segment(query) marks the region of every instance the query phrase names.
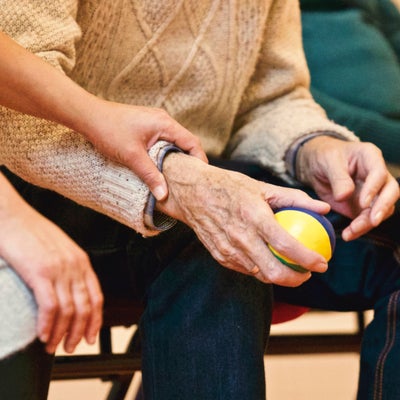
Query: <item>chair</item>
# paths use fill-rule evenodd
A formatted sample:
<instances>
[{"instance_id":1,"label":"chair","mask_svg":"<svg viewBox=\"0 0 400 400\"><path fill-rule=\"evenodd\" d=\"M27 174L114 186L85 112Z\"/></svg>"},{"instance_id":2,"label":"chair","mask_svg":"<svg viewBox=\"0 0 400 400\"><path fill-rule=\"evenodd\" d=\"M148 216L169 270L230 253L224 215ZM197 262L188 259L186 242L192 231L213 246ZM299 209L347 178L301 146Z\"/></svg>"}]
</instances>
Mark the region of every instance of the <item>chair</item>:
<instances>
[{"instance_id":1,"label":"chair","mask_svg":"<svg viewBox=\"0 0 400 400\"><path fill-rule=\"evenodd\" d=\"M356 320L356 328L354 332L347 333L343 332L333 333L312 333L300 334L270 334L269 343L266 353L270 355L297 354L337 353L347 353L352 352L359 353L362 339L366 324L365 312L352 312ZM329 311L318 310L310 309L308 313L319 313L329 317Z\"/></svg>"},{"instance_id":2,"label":"chair","mask_svg":"<svg viewBox=\"0 0 400 400\"><path fill-rule=\"evenodd\" d=\"M100 353L95 355L68 355L56 356L52 376L52 380L69 379L84 379L97 378L113 383L106 400L123 400L127 393L135 372L141 370L140 338L137 332L134 333L125 352L121 354L113 352L111 340L112 336L112 327L121 326L129 327L137 324L143 311L143 305L132 300L115 299L105 304L104 311L104 323L100 333ZM365 325L364 313L360 312L356 314L358 325L355 333L346 333L324 334L315 333L305 334L290 334L271 335L266 353L271 355L286 354L336 353L353 352L359 352L361 340ZM298 316L307 310L294 308L294 315ZM136 400L142 399L140 392ZM316 312L316 310L310 310L309 312Z\"/></svg>"},{"instance_id":3,"label":"chair","mask_svg":"<svg viewBox=\"0 0 400 400\"><path fill-rule=\"evenodd\" d=\"M52 380L80 379L87 379L98 378L104 381L112 381L112 386L107 396L107 400L123 400L125 397L133 378L134 373L141 370L141 360L140 339L137 331L134 332L124 353L114 353L112 346L112 328L119 326L130 327L137 324L143 311L143 307L141 303L130 300L113 299L111 302L105 304L103 315L104 322L99 334L99 346L100 350L98 354L90 355L60 355L56 356L52 373Z\"/></svg>"}]
</instances>

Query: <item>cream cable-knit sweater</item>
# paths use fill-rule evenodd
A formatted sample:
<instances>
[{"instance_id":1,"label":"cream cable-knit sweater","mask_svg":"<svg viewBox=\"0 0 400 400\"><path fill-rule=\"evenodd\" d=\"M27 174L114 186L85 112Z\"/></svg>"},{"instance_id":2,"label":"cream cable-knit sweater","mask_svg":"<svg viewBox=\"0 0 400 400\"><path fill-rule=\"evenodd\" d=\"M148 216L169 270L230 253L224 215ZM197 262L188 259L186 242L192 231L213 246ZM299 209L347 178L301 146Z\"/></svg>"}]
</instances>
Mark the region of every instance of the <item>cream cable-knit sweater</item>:
<instances>
[{"instance_id":1,"label":"cream cable-knit sweater","mask_svg":"<svg viewBox=\"0 0 400 400\"><path fill-rule=\"evenodd\" d=\"M357 140L351 132L327 120L324 111L312 101L308 91L309 77L301 47L299 11L295 0L154 0L148 1L126 0L20 0L1 2L0 28L24 46L66 73L91 92L106 99L138 105L162 107L202 140L205 150L211 155L253 160L273 169L277 174L287 178L284 157L289 146L298 138L316 131L333 131L351 140ZM37 185L54 190L81 204L108 215L145 235L158 233L143 223L144 210L149 196L148 188L129 170L105 159L81 136L60 125L27 116L2 108L0 112L0 162L25 179ZM25 345L34 337L34 326L28 324L16 334L2 338L0 357ZM5 315L9 317L23 309L34 311L34 305L24 293L24 288L17 281L22 300L1 296L0 319ZM5 266L0 269L2 296L9 287L15 288L15 278ZM151 156L156 163L159 152L166 144L161 142L151 148ZM11 319L8 324L21 325Z\"/></svg>"},{"instance_id":2,"label":"cream cable-knit sweater","mask_svg":"<svg viewBox=\"0 0 400 400\"><path fill-rule=\"evenodd\" d=\"M164 1L106 0L51 0L21 0L1 2L0 28L30 50L62 69L81 85L96 95L116 101L140 105L163 107L184 126L200 137L208 154L255 160L275 170L277 174L285 175L284 155L289 145L298 137L316 131L331 130L355 141L351 133L327 120L324 113L312 100L307 89L309 78L301 48L299 13L295 0L224 0L168 0ZM155 234L143 222L143 212L149 193L147 187L129 170L106 160L81 136L59 125L2 109L0 116L0 161L23 178L37 185L54 190L78 202L108 215L146 235ZM159 142L151 151L154 161L163 144Z\"/></svg>"}]
</instances>

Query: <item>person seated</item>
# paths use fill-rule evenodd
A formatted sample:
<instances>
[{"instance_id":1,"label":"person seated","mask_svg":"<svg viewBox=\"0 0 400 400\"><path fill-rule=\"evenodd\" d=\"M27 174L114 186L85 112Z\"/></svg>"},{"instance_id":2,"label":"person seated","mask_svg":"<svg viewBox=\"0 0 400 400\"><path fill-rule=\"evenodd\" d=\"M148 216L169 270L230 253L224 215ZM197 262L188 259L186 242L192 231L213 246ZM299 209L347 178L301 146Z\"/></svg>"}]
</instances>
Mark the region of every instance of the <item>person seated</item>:
<instances>
[{"instance_id":1,"label":"person seated","mask_svg":"<svg viewBox=\"0 0 400 400\"><path fill-rule=\"evenodd\" d=\"M0 25L20 43L59 69L92 94L147 110L147 118L137 118L138 131L145 133L157 114L171 118L197 136L208 155L221 161L217 166L186 153L162 137L148 143L149 155L161 170L168 184L168 196L160 201L126 164L104 156L88 139L67 128L0 107L0 158L7 167L9 177L31 205L50 218L89 253L96 273L126 284L117 271L123 264L132 275L132 292L146 305L138 328L141 335L143 390L147 399L192 399L194 391L201 400L265 398L264 354L268 339L274 299L304 306L357 310L375 307L375 317L364 337L359 399L373 398L373 391L383 388L389 399L399 395L398 378L400 343L395 342L388 355L385 338L396 329L400 284L400 269L395 254L399 238L392 231L400 223L395 203L399 197L399 186L389 171L378 147L362 142L350 130L329 120L308 92L309 76L301 44L300 8L292 0L226 1L135 2L55 0L51 2L28 0L3 3ZM331 213L340 219L335 255L328 267L325 257L303 246L278 224L273 211L286 206L304 207L321 214ZM129 129L110 135L112 127L126 128L125 121L111 121L104 115L102 137L129 140ZM14 390L7 382L7 376L22 373L0 362L0 390ZM307 270L299 273L278 261L267 245ZM382 227L384 242L368 237ZM347 257L356 251L357 259ZM314 199L304 191L314 192Z\"/></svg>"},{"instance_id":2,"label":"person seated","mask_svg":"<svg viewBox=\"0 0 400 400\"><path fill-rule=\"evenodd\" d=\"M56 225L29 205L18 193L4 175L0 174L0 359L4 368L20 371L28 387L32 386L39 397L46 397L51 368L30 368L28 364L49 360L60 342L64 340L64 350L72 352L83 337L93 345L102 324L103 292L87 253ZM0 31L0 105L28 114L64 124L89 137L95 145L111 157L119 156L118 161L126 161L147 184L157 198L162 199L168 195L168 188L163 176L149 157L147 151L147 143L161 136L179 144L182 148L205 159L198 140L185 129L155 110L145 130L134 129L136 122L146 110L102 100L85 91L70 79L19 45L8 36ZM25 399L29 396L20 381L20 374L12 374L4 379L8 385L0 384L0 398ZM121 120L127 123L123 151L118 148L123 132ZM111 122L105 138L97 127L104 129L104 118ZM129 160L126 154L132 148L136 156Z\"/></svg>"}]
</instances>

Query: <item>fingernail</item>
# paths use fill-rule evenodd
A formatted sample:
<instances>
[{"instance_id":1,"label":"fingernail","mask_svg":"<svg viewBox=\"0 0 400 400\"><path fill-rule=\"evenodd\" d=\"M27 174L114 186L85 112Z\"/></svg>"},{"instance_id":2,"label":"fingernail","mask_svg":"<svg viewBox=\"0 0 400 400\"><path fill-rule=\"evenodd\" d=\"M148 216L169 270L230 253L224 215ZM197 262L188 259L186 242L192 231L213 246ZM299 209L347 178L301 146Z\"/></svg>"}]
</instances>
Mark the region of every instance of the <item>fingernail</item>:
<instances>
[{"instance_id":1,"label":"fingernail","mask_svg":"<svg viewBox=\"0 0 400 400\"><path fill-rule=\"evenodd\" d=\"M166 189L163 186L159 185L154 188L153 193L154 197L158 200L162 200L166 197L167 193Z\"/></svg>"},{"instance_id":2,"label":"fingernail","mask_svg":"<svg viewBox=\"0 0 400 400\"><path fill-rule=\"evenodd\" d=\"M88 344L92 345L94 344L96 340L96 336L90 336L87 340Z\"/></svg>"},{"instance_id":3,"label":"fingernail","mask_svg":"<svg viewBox=\"0 0 400 400\"><path fill-rule=\"evenodd\" d=\"M381 211L379 211L374 215L373 222L377 225L382 221L383 217L383 212Z\"/></svg>"},{"instance_id":4,"label":"fingernail","mask_svg":"<svg viewBox=\"0 0 400 400\"><path fill-rule=\"evenodd\" d=\"M366 196L365 201L365 207L369 207L371 204L372 200L372 196L370 194Z\"/></svg>"},{"instance_id":5,"label":"fingernail","mask_svg":"<svg viewBox=\"0 0 400 400\"><path fill-rule=\"evenodd\" d=\"M349 239L351 234L350 233L348 230L344 230L342 233L342 238L344 241L348 241Z\"/></svg>"},{"instance_id":6,"label":"fingernail","mask_svg":"<svg viewBox=\"0 0 400 400\"><path fill-rule=\"evenodd\" d=\"M75 345L71 344L66 344L64 348L67 353L72 353L75 349Z\"/></svg>"},{"instance_id":7,"label":"fingernail","mask_svg":"<svg viewBox=\"0 0 400 400\"><path fill-rule=\"evenodd\" d=\"M321 270L325 271L328 267L327 263L326 262L322 262L318 264L318 268Z\"/></svg>"}]
</instances>

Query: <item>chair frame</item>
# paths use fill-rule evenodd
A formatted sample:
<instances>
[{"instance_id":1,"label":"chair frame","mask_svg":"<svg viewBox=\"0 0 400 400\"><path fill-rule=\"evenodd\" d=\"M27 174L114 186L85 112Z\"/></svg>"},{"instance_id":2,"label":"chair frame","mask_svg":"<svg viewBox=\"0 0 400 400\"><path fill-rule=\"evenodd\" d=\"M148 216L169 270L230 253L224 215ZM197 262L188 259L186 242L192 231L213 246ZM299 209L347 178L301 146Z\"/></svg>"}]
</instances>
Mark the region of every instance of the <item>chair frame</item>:
<instances>
[{"instance_id":1,"label":"chair frame","mask_svg":"<svg viewBox=\"0 0 400 400\"><path fill-rule=\"evenodd\" d=\"M100 350L98 354L92 355L56 355L52 375L52 380L88 379L98 378L104 381L112 381L112 386L106 400L123 400L127 393L135 372L141 371L141 355L140 336L137 329L133 334L124 353L114 353L112 346L112 327L123 326L129 327L138 323L143 307L134 303L118 302L104 309L104 324L100 332L99 339ZM365 317L363 312L357 312L357 330L353 333L345 333L323 334L318 333L302 334L271 334L266 354L273 355L330 353L338 353L359 352L365 327ZM141 398L140 392L136 400Z\"/></svg>"}]
</instances>

